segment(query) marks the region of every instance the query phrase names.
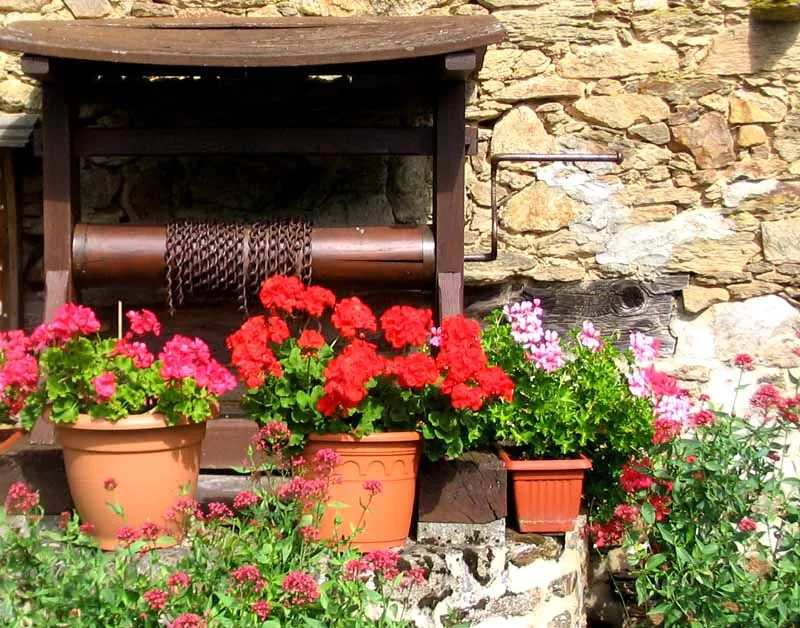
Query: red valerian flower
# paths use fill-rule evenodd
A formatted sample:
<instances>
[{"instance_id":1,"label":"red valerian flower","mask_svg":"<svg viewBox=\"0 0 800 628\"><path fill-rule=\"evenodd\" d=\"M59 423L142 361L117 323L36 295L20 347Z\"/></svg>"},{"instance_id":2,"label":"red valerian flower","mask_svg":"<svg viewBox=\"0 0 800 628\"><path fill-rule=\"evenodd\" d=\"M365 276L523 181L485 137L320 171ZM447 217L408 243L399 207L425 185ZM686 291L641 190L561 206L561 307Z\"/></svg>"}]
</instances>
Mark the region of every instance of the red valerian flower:
<instances>
[{"instance_id":1,"label":"red valerian flower","mask_svg":"<svg viewBox=\"0 0 800 628\"><path fill-rule=\"evenodd\" d=\"M733 365L743 370L750 371L754 370L755 366L753 357L748 354L741 353L735 356L732 361Z\"/></svg>"},{"instance_id":2,"label":"red valerian flower","mask_svg":"<svg viewBox=\"0 0 800 628\"><path fill-rule=\"evenodd\" d=\"M289 444L292 434L286 423L282 421L275 420L267 423L253 436L251 440L257 451L278 456Z\"/></svg>"},{"instance_id":3,"label":"red valerian flower","mask_svg":"<svg viewBox=\"0 0 800 628\"><path fill-rule=\"evenodd\" d=\"M83 522L79 527L79 531L84 534L91 535L95 530L95 525L89 522Z\"/></svg>"},{"instance_id":4,"label":"red valerian flower","mask_svg":"<svg viewBox=\"0 0 800 628\"><path fill-rule=\"evenodd\" d=\"M371 566L363 557L358 559L352 559L345 564L343 578L349 581L364 579L368 577L371 573Z\"/></svg>"},{"instance_id":5,"label":"red valerian flower","mask_svg":"<svg viewBox=\"0 0 800 628\"><path fill-rule=\"evenodd\" d=\"M112 491L116 489L118 485L115 479L113 478L106 478L104 481L103 486L104 484L104 489L108 491Z\"/></svg>"},{"instance_id":6,"label":"red valerian flower","mask_svg":"<svg viewBox=\"0 0 800 628\"><path fill-rule=\"evenodd\" d=\"M738 522L737 529L742 532L751 532L757 530L757 523L752 518L748 517L744 517Z\"/></svg>"},{"instance_id":7,"label":"red valerian flower","mask_svg":"<svg viewBox=\"0 0 800 628\"><path fill-rule=\"evenodd\" d=\"M364 332L374 333L377 329L377 323L375 317L370 308L357 297L352 297L341 300L335 307L331 318L331 322L341 335L348 338L353 338Z\"/></svg>"},{"instance_id":8,"label":"red valerian flower","mask_svg":"<svg viewBox=\"0 0 800 628\"><path fill-rule=\"evenodd\" d=\"M266 580L259 569L252 565L243 565L231 571L231 577L234 582L241 586L247 584L251 584L255 590L260 591L266 584Z\"/></svg>"},{"instance_id":9,"label":"red valerian flower","mask_svg":"<svg viewBox=\"0 0 800 628\"><path fill-rule=\"evenodd\" d=\"M716 421L715 415L709 409L702 409L689 416L689 425L692 427L701 427L711 425L713 425Z\"/></svg>"},{"instance_id":10,"label":"red valerian flower","mask_svg":"<svg viewBox=\"0 0 800 628\"><path fill-rule=\"evenodd\" d=\"M653 444L664 444L671 441L682 432L682 427L681 422L666 418L656 418L653 423L654 433L652 438Z\"/></svg>"},{"instance_id":11,"label":"red valerian flower","mask_svg":"<svg viewBox=\"0 0 800 628\"><path fill-rule=\"evenodd\" d=\"M118 540L124 544L128 545L132 543L138 539L138 532L133 528L129 526L121 526L117 531L116 535Z\"/></svg>"},{"instance_id":12,"label":"red valerian flower","mask_svg":"<svg viewBox=\"0 0 800 628\"><path fill-rule=\"evenodd\" d=\"M259 294L259 298L266 309L272 311L281 311L291 314L296 311L304 309L304 303L307 289L299 278L292 276L273 275L264 281Z\"/></svg>"},{"instance_id":13,"label":"red valerian flower","mask_svg":"<svg viewBox=\"0 0 800 628\"><path fill-rule=\"evenodd\" d=\"M72 520L72 513L68 511L62 511L59 516L59 522L58 524L60 529L65 529Z\"/></svg>"},{"instance_id":14,"label":"red valerian flower","mask_svg":"<svg viewBox=\"0 0 800 628\"><path fill-rule=\"evenodd\" d=\"M146 522L138 529L138 538L150 541L154 541L157 540L160 534L160 528L156 523L152 522Z\"/></svg>"},{"instance_id":15,"label":"red valerian flower","mask_svg":"<svg viewBox=\"0 0 800 628\"><path fill-rule=\"evenodd\" d=\"M233 505L236 510L242 510L258 504L260 501L260 497L251 491L244 490L239 492L235 497L233 501Z\"/></svg>"},{"instance_id":16,"label":"red valerian flower","mask_svg":"<svg viewBox=\"0 0 800 628\"><path fill-rule=\"evenodd\" d=\"M303 351L304 355L312 354L314 353L325 344L325 339L322 334L321 334L315 330L307 329L302 332L297 341L298 347Z\"/></svg>"},{"instance_id":17,"label":"red valerian flower","mask_svg":"<svg viewBox=\"0 0 800 628\"><path fill-rule=\"evenodd\" d=\"M315 453L312 464L315 473L321 476L329 475L333 470L336 467L341 464L343 460L340 454L338 454L333 448L322 448Z\"/></svg>"},{"instance_id":18,"label":"red valerian flower","mask_svg":"<svg viewBox=\"0 0 800 628\"><path fill-rule=\"evenodd\" d=\"M291 481L280 486L278 490L278 496L282 501L297 500L307 504L323 499L326 493L327 483L326 479L307 479L302 477L294 476Z\"/></svg>"},{"instance_id":19,"label":"red valerian flower","mask_svg":"<svg viewBox=\"0 0 800 628\"><path fill-rule=\"evenodd\" d=\"M604 524L595 523L588 527L588 531L594 540L594 545L598 548L617 546L621 543L625 530L624 523L619 519L613 519Z\"/></svg>"},{"instance_id":20,"label":"red valerian flower","mask_svg":"<svg viewBox=\"0 0 800 628\"><path fill-rule=\"evenodd\" d=\"M371 379L384 371L386 361L378 355L375 345L355 338L340 354L331 360L324 371L324 375L326 379L324 389L325 393L318 403L318 408L325 416L331 416L340 411L346 411L359 405L367 393L365 386Z\"/></svg>"},{"instance_id":21,"label":"red valerian flower","mask_svg":"<svg viewBox=\"0 0 800 628\"><path fill-rule=\"evenodd\" d=\"M380 324L387 342L395 349L401 349L407 346L419 347L426 343L429 331L433 324L432 313L430 309L423 309L400 305L386 310L380 319Z\"/></svg>"},{"instance_id":22,"label":"red valerian flower","mask_svg":"<svg viewBox=\"0 0 800 628\"><path fill-rule=\"evenodd\" d=\"M750 405L755 408L767 411L781 407L782 396L779 390L770 384L763 384L754 392L750 400Z\"/></svg>"},{"instance_id":23,"label":"red valerian flower","mask_svg":"<svg viewBox=\"0 0 800 628\"><path fill-rule=\"evenodd\" d=\"M614 511L614 516L623 521L631 523L635 521L639 514L639 510L638 506L627 504L619 504Z\"/></svg>"},{"instance_id":24,"label":"red valerian flower","mask_svg":"<svg viewBox=\"0 0 800 628\"><path fill-rule=\"evenodd\" d=\"M5 500L5 509L8 514L25 514L29 512L39 504L39 492L31 489L23 482L18 482L13 483L10 487Z\"/></svg>"},{"instance_id":25,"label":"red valerian flower","mask_svg":"<svg viewBox=\"0 0 800 628\"><path fill-rule=\"evenodd\" d=\"M191 577L186 572L180 571L175 571L168 576L167 581L167 586L171 587L174 590L187 589L191 582Z\"/></svg>"},{"instance_id":26,"label":"red valerian flower","mask_svg":"<svg viewBox=\"0 0 800 628\"><path fill-rule=\"evenodd\" d=\"M232 510L225 504L221 502L208 502L208 513L206 517L207 520L224 519L231 519L235 516Z\"/></svg>"},{"instance_id":27,"label":"red valerian flower","mask_svg":"<svg viewBox=\"0 0 800 628\"><path fill-rule=\"evenodd\" d=\"M299 534L304 541L309 542L314 542L320 540L320 533L319 529L311 525L307 525L302 527L298 529Z\"/></svg>"},{"instance_id":28,"label":"red valerian flower","mask_svg":"<svg viewBox=\"0 0 800 628\"><path fill-rule=\"evenodd\" d=\"M281 587L287 595L286 606L299 606L313 603L321 596L315 579L309 574L298 571L294 571L286 575L282 583Z\"/></svg>"},{"instance_id":29,"label":"red valerian flower","mask_svg":"<svg viewBox=\"0 0 800 628\"><path fill-rule=\"evenodd\" d=\"M373 496L383 493L384 488L381 482L377 480L367 480L362 483L362 488Z\"/></svg>"},{"instance_id":30,"label":"red valerian flower","mask_svg":"<svg viewBox=\"0 0 800 628\"><path fill-rule=\"evenodd\" d=\"M306 291L303 305L306 312L313 317L318 318L324 313L326 309L333 308L336 302L336 298L333 292L321 286L309 286Z\"/></svg>"},{"instance_id":31,"label":"red valerian flower","mask_svg":"<svg viewBox=\"0 0 800 628\"><path fill-rule=\"evenodd\" d=\"M670 511L669 504L670 506L672 500L669 496L661 495L652 495L649 500L655 511L655 521L663 521Z\"/></svg>"},{"instance_id":32,"label":"red valerian flower","mask_svg":"<svg viewBox=\"0 0 800 628\"><path fill-rule=\"evenodd\" d=\"M426 574L424 569L420 567L407 569L403 574L403 579L400 584L400 588L407 588L413 586L419 586L424 584L426 579Z\"/></svg>"},{"instance_id":33,"label":"red valerian flower","mask_svg":"<svg viewBox=\"0 0 800 628\"><path fill-rule=\"evenodd\" d=\"M146 309L139 311L127 311L126 316L130 325L131 330L134 335L143 335L151 333L157 336L161 334L161 325L154 313Z\"/></svg>"},{"instance_id":34,"label":"red valerian flower","mask_svg":"<svg viewBox=\"0 0 800 628\"><path fill-rule=\"evenodd\" d=\"M258 600L252 603L251 608L254 613L259 619L263 621L269 618L271 610L271 606L269 602L265 600Z\"/></svg>"},{"instance_id":35,"label":"red valerian flower","mask_svg":"<svg viewBox=\"0 0 800 628\"><path fill-rule=\"evenodd\" d=\"M170 596L164 591L160 589L153 589L144 593L142 597L152 610L159 611L163 609L167 604Z\"/></svg>"},{"instance_id":36,"label":"red valerian flower","mask_svg":"<svg viewBox=\"0 0 800 628\"><path fill-rule=\"evenodd\" d=\"M182 613L175 618L169 625L169 628L206 628L207 624L205 620L199 615L192 613Z\"/></svg>"},{"instance_id":37,"label":"red valerian flower","mask_svg":"<svg viewBox=\"0 0 800 628\"><path fill-rule=\"evenodd\" d=\"M639 462L633 462L629 465L627 464L623 465L620 480L620 484L626 492L631 493L641 490L645 490L651 487L655 483L652 477L640 471L636 467L650 468L651 464L649 460L646 459Z\"/></svg>"},{"instance_id":38,"label":"red valerian flower","mask_svg":"<svg viewBox=\"0 0 800 628\"><path fill-rule=\"evenodd\" d=\"M395 375L401 387L413 389L421 389L430 384L434 384L438 381L440 373L435 360L429 355L419 352L415 352L405 356L398 356L387 362L388 373Z\"/></svg>"}]
</instances>

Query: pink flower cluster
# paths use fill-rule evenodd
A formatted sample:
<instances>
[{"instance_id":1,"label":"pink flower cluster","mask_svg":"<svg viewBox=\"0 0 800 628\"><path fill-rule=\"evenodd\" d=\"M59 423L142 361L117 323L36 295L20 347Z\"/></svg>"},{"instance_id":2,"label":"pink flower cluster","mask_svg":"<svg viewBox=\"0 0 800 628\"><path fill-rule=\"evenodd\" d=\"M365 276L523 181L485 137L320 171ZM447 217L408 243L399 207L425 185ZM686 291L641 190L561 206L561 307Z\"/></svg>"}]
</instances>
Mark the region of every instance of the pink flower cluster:
<instances>
[{"instance_id":1,"label":"pink flower cluster","mask_svg":"<svg viewBox=\"0 0 800 628\"><path fill-rule=\"evenodd\" d=\"M281 586L282 590L287 594L286 603L287 606L299 606L314 603L320 596L318 586L314 578L309 574L297 570L286 575Z\"/></svg>"},{"instance_id":2,"label":"pink flower cluster","mask_svg":"<svg viewBox=\"0 0 800 628\"><path fill-rule=\"evenodd\" d=\"M106 401L114 395L116 391L116 379L113 373L107 371L93 378L92 383L99 402L102 403Z\"/></svg>"},{"instance_id":3,"label":"pink flower cluster","mask_svg":"<svg viewBox=\"0 0 800 628\"><path fill-rule=\"evenodd\" d=\"M278 492L278 497L283 501L298 500L308 505L325 498L327 485L326 479L307 479L302 477L294 476L291 481L279 487Z\"/></svg>"},{"instance_id":4,"label":"pink flower cluster","mask_svg":"<svg viewBox=\"0 0 800 628\"><path fill-rule=\"evenodd\" d=\"M5 509L7 514L25 514L29 512L39 504L39 492L31 489L28 485L23 482L14 482L10 487L5 500Z\"/></svg>"},{"instance_id":5,"label":"pink flower cluster","mask_svg":"<svg viewBox=\"0 0 800 628\"><path fill-rule=\"evenodd\" d=\"M629 345L634 357L635 364L641 368L646 368L652 365L656 358L660 347L660 341L653 337L648 336L640 332L633 332L630 337Z\"/></svg>"},{"instance_id":6,"label":"pink flower cluster","mask_svg":"<svg viewBox=\"0 0 800 628\"><path fill-rule=\"evenodd\" d=\"M207 624L205 620L199 615L192 613L182 613L175 618L169 625L169 628L206 628Z\"/></svg>"},{"instance_id":7,"label":"pink flower cluster","mask_svg":"<svg viewBox=\"0 0 800 628\"><path fill-rule=\"evenodd\" d=\"M15 416L21 409L28 395L35 390L38 381L39 373L38 363L35 357L29 353L30 342L23 332L18 330L6 332L0 332L0 402L7 410L7 416Z\"/></svg>"},{"instance_id":8,"label":"pink flower cluster","mask_svg":"<svg viewBox=\"0 0 800 628\"><path fill-rule=\"evenodd\" d=\"M529 359L538 367L548 372L552 372L560 368L565 364L565 360L558 333L552 330L544 330L542 323L543 310L539 298L532 301L525 301L504 306L503 312L511 327L511 334L514 340L528 352Z\"/></svg>"},{"instance_id":9,"label":"pink flower cluster","mask_svg":"<svg viewBox=\"0 0 800 628\"><path fill-rule=\"evenodd\" d=\"M260 502L260 498L254 493L250 491L245 490L238 493L233 500L233 505L236 510L242 510L258 504Z\"/></svg>"},{"instance_id":10,"label":"pink flower cluster","mask_svg":"<svg viewBox=\"0 0 800 628\"><path fill-rule=\"evenodd\" d=\"M530 351L530 360L534 362L536 366L548 372L552 372L557 370L565 364L565 360L561 346L558 333L552 330L544 331L543 342L533 347Z\"/></svg>"},{"instance_id":11,"label":"pink flower cluster","mask_svg":"<svg viewBox=\"0 0 800 628\"><path fill-rule=\"evenodd\" d=\"M154 356L148 349L144 343L136 341L132 342L127 336L118 340L112 352L112 357L117 355L131 358L136 368L148 368L154 361Z\"/></svg>"},{"instance_id":12,"label":"pink flower cluster","mask_svg":"<svg viewBox=\"0 0 800 628\"><path fill-rule=\"evenodd\" d=\"M183 380L187 378L193 378L200 387L209 390L212 394L220 395L236 387L236 380L231 373L211 357L211 353L205 342L198 338L193 339L180 335L176 335L166 343L158 358L162 361L161 376L166 380Z\"/></svg>"},{"instance_id":13,"label":"pink flower cluster","mask_svg":"<svg viewBox=\"0 0 800 628\"><path fill-rule=\"evenodd\" d=\"M266 586L267 582L258 568L252 565L243 565L231 571L231 579L239 586L251 585L255 591L259 591Z\"/></svg>"},{"instance_id":14,"label":"pink flower cluster","mask_svg":"<svg viewBox=\"0 0 800 628\"><path fill-rule=\"evenodd\" d=\"M149 606L152 611L161 611L167 604L169 600L169 595L164 591L160 589L153 589L144 593L142 597Z\"/></svg>"},{"instance_id":15,"label":"pink flower cluster","mask_svg":"<svg viewBox=\"0 0 800 628\"><path fill-rule=\"evenodd\" d=\"M582 324L582 328L578 335L578 339L580 344L594 352L599 351L605 344L600 335L600 331L596 329L591 321L585 320Z\"/></svg>"},{"instance_id":16,"label":"pink flower cluster","mask_svg":"<svg viewBox=\"0 0 800 628\"><path fill-rule=\"evenodd\" d=\"M50 345L62 345L77 335L86 335L98 332L101 326L92 309L87 307L73 304L64 304L58 309L54 318L50 323L44 323L38 326L31 335L31 340L33 348L40 351Z\"/></svg>"},{"instance_id":17,"label":"pink flower cluster","mask_svg":"<svg viewBox=\"0 0 800 628\"><path fill-rule=\"evenodd\" d=\"M131 330L134 335L143 335L151 333L157 336L161 334L161 325L154 313L146 309L139 311L127 311L126 316L130 325Z\"/></svg>"}]
</instances>

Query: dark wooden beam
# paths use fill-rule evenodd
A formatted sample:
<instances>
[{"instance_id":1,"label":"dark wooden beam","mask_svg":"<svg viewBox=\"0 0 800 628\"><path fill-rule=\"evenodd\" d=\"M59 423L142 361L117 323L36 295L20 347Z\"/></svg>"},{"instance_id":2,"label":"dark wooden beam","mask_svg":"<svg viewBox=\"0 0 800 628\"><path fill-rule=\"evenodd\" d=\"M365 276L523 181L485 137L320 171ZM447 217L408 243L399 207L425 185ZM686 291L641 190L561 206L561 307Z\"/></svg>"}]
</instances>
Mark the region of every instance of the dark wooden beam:
<instances>
[{"instance_id":1,"label":"dark wooden beam","mask_svg":"<svg viewBox=\"0 0 800 628\"><path fill-rule=\"evenodd\" d=\"M463 309L464 241L464 151L463 131L465 123L465 83L459 80L441 81L438 85L434 115L436 135L433 175L433 213L436 253L435 297L437 314L441 318L460 313Z\"/></svg>"},{"instance_id":2,"label":"dark wooden beam","mask_svg":"<svg viewBox=\"0 0 800 628\"><path fill-rule=\"evenodd\" d=\"M74 154L81 157L92 156L218 154L299 154L332 155L348 154L359 155L432 155L434 151L434 133L431 127L413 127L409 128L343 128L337 129L293 128L268 129L262 128L240 128L198 129L194 128L110 129L87 128L78 130L75 135ZM462 126L461 144L473 155L477 150L477 129Z\"/></svg>"},{"instance_id":3,"label":"dark wooden beam","mask_svg":"<svg viewBox=\"0 0 800 628\"><path fill-rule=\"evenodd\" d=\"M2 318L0 324L10 329L22 327L23 302L22 293L22 259L21 255L22 233L18 202L18 183L16 176L13 149L6 148L2 150L2 165L4 198L3 225L3 259Z\"/></svg>"},{"instance_id":4,"label":"dark wooden beam","mask_svg":"<svg viewBox=\"0 0 800 628\"><path fill-rule=\"evenodd\" d=\"M44 240L45 320L52 319L57 309L66 302L75 301L76 297L72 280L72 234L75 218L79 210L79 160L73 153L74 130L77 119L77 104L76 95L69 87L69 78L67 74L51 67L47 80L42 83L43 108L42 113L43 219ZM31 438L32 443L49 444L55 442L51 424L40 420L32 431Z\"/></svg>"}]
</instances>

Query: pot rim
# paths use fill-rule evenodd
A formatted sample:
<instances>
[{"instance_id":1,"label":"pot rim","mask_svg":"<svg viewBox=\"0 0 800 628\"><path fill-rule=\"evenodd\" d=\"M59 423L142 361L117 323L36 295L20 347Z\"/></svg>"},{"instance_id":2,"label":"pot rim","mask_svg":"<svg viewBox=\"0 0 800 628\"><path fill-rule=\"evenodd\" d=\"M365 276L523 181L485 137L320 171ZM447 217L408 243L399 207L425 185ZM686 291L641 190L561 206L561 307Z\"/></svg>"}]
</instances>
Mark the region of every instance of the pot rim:
<instances>
[{"instance_id":1,"label":"pot rim","mask_svg":"<svg viewBox=\"0 0 800 628\"><path fill-rule=\"evenodd\" d=\"M129 415L114 421L101 418L96 418L84 413L79 414L78 419L72 423L52 423L58 429L87 430L102 431L120 431L154 429L166 429L174 427L184 427L198 425L204 425L206 421L196 423L185 420L175 425L168 425L164 419L162 413L149 412L138 414Z\"/></svg>"},{"instance_id":2,"label":"pot rim","mask_svg":"<svg viewBox=\"0 0 800 628\"><path fill-rule=\"evenodd\" d=\"M4 426L0 426L0 436L7 432L11 434L0 442L0 453L1 453L10 449L28 433L20 427L14 426Z\"/></svg>"},{"instance_id":3,"label":"pot rim","mask_svg":"<svg viewBox=\"0 0 800 628\"><path fill-rule=\"evenodd\" d=\"M580 454L575 458L555 459L533 460L513 460L504 447L499 447L499 456L507 469L513 471L519 470L522 471L533 470L537 471L558 470L587 470L592 468L592 462L587 456Z\"/></svg>"},{"instance_id":4,"label":"pot rim","mask_svg":"<svg viewBox=\"0 0 800 628\"><path fill-rule=\"evenodd\" d=\"M421 435L415 431L400 431L398 432L378 432L361 437L357 437L351 434L345 433L309 433L308 438L309 442L335 442L350 443L367 442L371 443L380 442L393 442L416 441L421 440Z\"/></svg>"}]
</instances>

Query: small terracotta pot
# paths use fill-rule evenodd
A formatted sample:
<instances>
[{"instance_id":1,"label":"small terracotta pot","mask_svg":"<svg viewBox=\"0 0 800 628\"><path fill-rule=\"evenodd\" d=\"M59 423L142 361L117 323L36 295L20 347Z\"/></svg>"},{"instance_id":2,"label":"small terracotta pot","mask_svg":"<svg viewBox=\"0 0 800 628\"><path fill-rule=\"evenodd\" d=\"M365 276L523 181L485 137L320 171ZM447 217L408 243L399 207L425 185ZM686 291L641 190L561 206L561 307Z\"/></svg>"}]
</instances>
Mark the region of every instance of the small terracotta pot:
<instances>
[{"instance_id":1,"label":"small terracotta pot","mask_svg":"<svg viewBox=\"0 0 800 628\"><path fill-rule=\"evenodd\" d=\"M81 520L94 525L94 535L103 549L113 549L118 545L117 532L122 525L137 528L147 522L156 523L163 531L163 535L179 539L182 534L182 521L167 521L164 517L170 507L183 495L194 498L196 491L202 442L206 431L206 422L168 426L159 414L142 414L126 417L114 422L83 415L73 424L55 424L56 435L64 451L64 460L69 488ZM110 505L122 507L122 515L116 514ZM113 480L113 488L106 487L106 480Z\"/></svg>"},{"instance_id":2,"label":"small terracotta pot","mask_svg":"<svg viewBox=\"0 0 800 628\"><path fill-rule=\"evenodd\" d=\"M576 459L556 460L512 460L507 451L501 448L499 452L500 457L511 476L519 532L558 533L572 530L579 515L585 470L591 469L591 461L583 455Z\"/></svg>"},{"instance_id":3,"label":"small terracotta pot","mask_svg":"<svg viewBox=\"0 0 800 628\"><path fill-rule=\"evenodd\" d=\"M0 427L0 454L10 449L20 440L24 437L25 433L23 430L13 427L5 428L7 427Z\"/></svg>"},{"instance_id":4,"label":"small terracotta pot","mask_svg":"<svg viewBox=\"0 0 800 628\"><path fill-rule=\"evenodd\" d=\"M327 507L320 526L321 536L331 538L334 533L334 520L337 514L342 519L337 532L346 537L356 528L364 528L353 544L363 551L405 546L410 529L413 512L417 474L421 452L421 440L418 432L388 432L372 434L359 439L347 434L310 434L304 457L310 461L319 450L329 448L338 453L342 461L333 471L333 476L342 479L331 483L329 493L329 503L338 502L347 506L343 508ZM363 486L366 480L379 480L383 487L383 492L371 498ZM366 513L361 505L370 502Z\"/></svg>"}]
</instances>

